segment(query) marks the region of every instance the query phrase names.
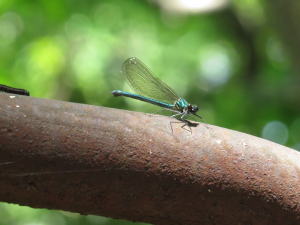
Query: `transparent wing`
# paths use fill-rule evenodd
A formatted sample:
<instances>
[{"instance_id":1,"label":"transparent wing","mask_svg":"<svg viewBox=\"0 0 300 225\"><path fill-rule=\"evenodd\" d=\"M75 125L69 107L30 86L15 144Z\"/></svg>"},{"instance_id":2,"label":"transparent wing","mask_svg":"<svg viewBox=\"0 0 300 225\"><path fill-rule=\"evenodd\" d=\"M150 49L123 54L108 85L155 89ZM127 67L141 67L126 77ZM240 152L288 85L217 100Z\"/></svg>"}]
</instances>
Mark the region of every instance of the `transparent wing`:
<instances>
[{"instance_id":1,"label":"transparent wing","mask_svg":"<svg viewBox=\"0 0 300 225\"><path fill-rule=\"evenodd\" d=\"M174 104L175 101L179 99L179 97L174 90L165 83L160 79L154 75L154 73L149 70L141 61L136 58L129 58L122 64L122 71L126 78L129 84L136 94L140 95L156 100L164 102L170 104Z\"/></svg>"}]
</instances>

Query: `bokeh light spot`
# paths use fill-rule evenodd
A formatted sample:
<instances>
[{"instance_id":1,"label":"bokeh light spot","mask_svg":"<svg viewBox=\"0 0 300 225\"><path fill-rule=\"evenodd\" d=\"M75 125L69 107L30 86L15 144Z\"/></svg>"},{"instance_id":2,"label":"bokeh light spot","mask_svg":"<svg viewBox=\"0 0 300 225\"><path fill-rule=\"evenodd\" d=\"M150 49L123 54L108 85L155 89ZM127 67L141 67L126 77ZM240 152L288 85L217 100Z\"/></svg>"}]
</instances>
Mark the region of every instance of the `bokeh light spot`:
<instances>
[{"instance_id":1,"label":"bokeh light spot","mask_svg":"<svg viewBox=\"0 0 300 225\"><path fill-rule=\"evenodd\" d=\"M209 84L213 86L218 86L222 85L228 80L231 75L232 67L229 55L227 50L223 46L219 45L215 44L217 45L212 45L206 48L207 49L202 49L200 55L200 62L199 66L200 70L200 74L204 77Z\"/></svg>"},{"instance_id":2,"label":"bokeh light spot","mask_svg":"<svg viewBox=\"0 0 300 225\"><path fill-rule=\"evenodd\" d=\"M3 46L10 44L15 41L16 37L20 34L23 29L23 21L19 15L15 13L9 12L7 12L0 17L0 45Z\"/></svg>"},{"instance_id":3,"label":"bokeh light spot","mask_svg":"<svg viewBox=\"0 0 300 225\"><path fill-rule=\"evenodd\" d=\"M272 121L265 125L265 126L262 131L262 138L272 141L279 144L284 145L287 141L289 136L289 132L287 126L281 122L277 121Z\"/></svg>"}]
</instances>

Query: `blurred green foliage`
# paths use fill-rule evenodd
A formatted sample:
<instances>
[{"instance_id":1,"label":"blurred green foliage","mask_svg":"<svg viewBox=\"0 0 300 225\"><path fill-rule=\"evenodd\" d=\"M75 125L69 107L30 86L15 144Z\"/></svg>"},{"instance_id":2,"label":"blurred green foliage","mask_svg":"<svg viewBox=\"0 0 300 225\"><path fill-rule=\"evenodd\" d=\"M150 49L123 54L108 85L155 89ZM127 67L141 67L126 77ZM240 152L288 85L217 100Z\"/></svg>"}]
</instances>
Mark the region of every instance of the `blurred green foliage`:
<instances>
[{"instance_id":1,"label":"blurred green foliage","mask_svg":"<svg viewBox=\"0 0 300 225\"><path fill-rule=\"evenodd\" d=\"M156 112L158 108L149 104L126 98L113 98L110 91L119 89L131 92L120 72L122 62L129 57L136 57L143 61L157 76L161 78L189 102L200 106L199 115L203 116L208 123L240 131L265 138L300 150L299 109L293 105L297 96L284 94L291 84L292 64L275 31L267 24L262 3L256 0L236 1L222 10L192 15L167 12L152 2L136 0L68 1L69 0L34 1L1 0L0 5L0 83L14 87L26 89L35 97L54 99L147 112ZM125 224L125 223L99 217L86 217L54 211L30 209L13 205L1 204L0 224L23 224L34 221L40 224ZM53 213L55 220L47 220Z\"/></svg>"}]
</instances>

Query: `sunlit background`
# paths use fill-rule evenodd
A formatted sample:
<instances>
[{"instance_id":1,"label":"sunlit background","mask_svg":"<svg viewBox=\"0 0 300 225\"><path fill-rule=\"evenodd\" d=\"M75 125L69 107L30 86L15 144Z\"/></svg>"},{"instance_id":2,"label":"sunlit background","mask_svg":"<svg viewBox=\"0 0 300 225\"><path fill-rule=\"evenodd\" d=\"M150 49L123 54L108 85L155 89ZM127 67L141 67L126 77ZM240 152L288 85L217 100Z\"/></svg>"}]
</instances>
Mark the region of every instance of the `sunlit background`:
<instances>
[{"instance_id":1,"label":"sunlit background","mask_svg":"<svg viewBox=\"0 0 300 225\"><path fill-rule=\"evenodd\" d=\"M0 4L0 84L29 90L33 97L61 100L152 113L158 111L159 107L138 101L121 97L113 98L110 92L118 89L131 92L120 72L122 63L129 57L137 57L147 65L154 73L168 84L189 102L199 106L199 113L208 123L261 137L295 149L300 151L300 127L299 86L295 81L298 76L296 58L286 49L294 49L293 43L284 42L285 33L281 33L268 13L272 12L268 5L258 0L233 1L225 0L136 0L70 1L66 0L32 1L2 0ZM36 209L4 203L0 205L0 224L72 225L77 224L134 224L129 222L94 216L82 216L78 214Z\"/></svg>"}]
</instances>

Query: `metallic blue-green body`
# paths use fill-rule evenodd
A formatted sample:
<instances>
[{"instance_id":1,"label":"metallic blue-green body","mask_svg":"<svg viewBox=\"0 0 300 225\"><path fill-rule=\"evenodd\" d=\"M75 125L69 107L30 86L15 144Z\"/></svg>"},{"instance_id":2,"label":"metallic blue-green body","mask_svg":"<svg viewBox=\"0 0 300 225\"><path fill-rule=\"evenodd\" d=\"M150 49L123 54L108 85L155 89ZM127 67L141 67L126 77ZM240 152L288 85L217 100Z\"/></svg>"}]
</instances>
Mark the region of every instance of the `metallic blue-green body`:
<instances>
[{"instance_id":1,"label":"metallic blue-green body","mask_svg":"<svg viewBox=\"0 0 300 225\"><path fill-rule=\"evenodd\" d=\"M128 97L146 102L162 107L176 110L180 112L182 112L186 110L188 105L186 101L184 99L180 98L172 104L169 104L159 101L149 98L139 95L122 91L120 90L116 90L118 91L113 91L112 93L115 97L119 96L123 96Z\"/></svg>"},{"instance_id":2,"label":"metallic blue-green body","mask_svg":"<svg viewBox=\"0 0 300 225\"><path fill-rule=\"evenodd\" d=\"M182 112L186 110L187 110L188 103L187 105L187 102L183 99L181 98L177 100L174 105L174 109L179 111Z\"/></svg>"}]
</instances>

